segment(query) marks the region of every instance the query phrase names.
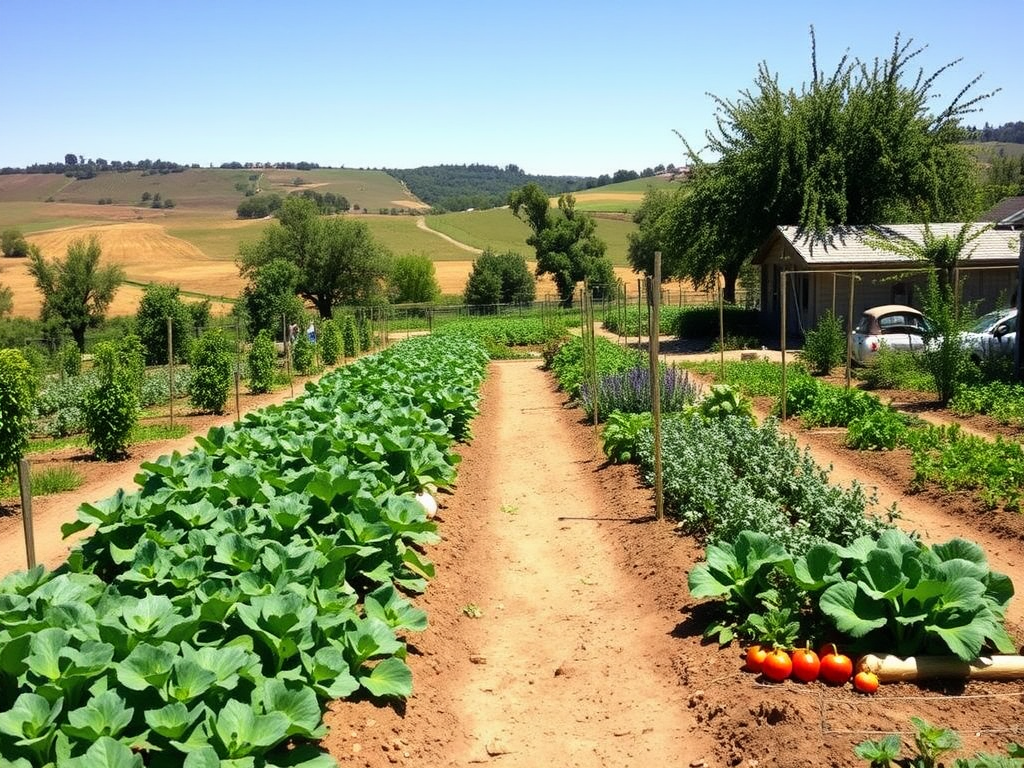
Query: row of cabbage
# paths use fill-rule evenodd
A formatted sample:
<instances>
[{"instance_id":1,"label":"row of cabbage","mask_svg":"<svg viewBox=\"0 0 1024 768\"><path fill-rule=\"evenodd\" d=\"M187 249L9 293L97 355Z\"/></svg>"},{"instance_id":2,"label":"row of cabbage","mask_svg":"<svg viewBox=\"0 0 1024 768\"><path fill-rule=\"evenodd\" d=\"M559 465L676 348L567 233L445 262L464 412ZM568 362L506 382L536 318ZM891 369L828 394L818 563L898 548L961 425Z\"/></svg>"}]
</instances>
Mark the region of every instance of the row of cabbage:
<instances>
[{"instance_id":1,"label":"row of cabbage","mask_svg":"<svg viewBox=\"0 0 1024 768\"><path fill-rule=\"evenodd\" d=\"M404 635L426 627L426 615L404 596L423 590L434 569L422 550L438 536L415 494L452 484L458 457L451 451L454 441L467 439L488 357L479 346L465 340L420 338L363 359L307 387L302 398L251 414L234 427L213 429L194 451L144 465L136 479L141 489L80 507L78 522L65 526L65 535L90 526L96 529L57 573L38 567L0 581L0 768L142 766L245 768L336 765L315 743L325 732L321 716L328 700L351 697L407 697L412 691Z\"/></svg>"}]
</instances>

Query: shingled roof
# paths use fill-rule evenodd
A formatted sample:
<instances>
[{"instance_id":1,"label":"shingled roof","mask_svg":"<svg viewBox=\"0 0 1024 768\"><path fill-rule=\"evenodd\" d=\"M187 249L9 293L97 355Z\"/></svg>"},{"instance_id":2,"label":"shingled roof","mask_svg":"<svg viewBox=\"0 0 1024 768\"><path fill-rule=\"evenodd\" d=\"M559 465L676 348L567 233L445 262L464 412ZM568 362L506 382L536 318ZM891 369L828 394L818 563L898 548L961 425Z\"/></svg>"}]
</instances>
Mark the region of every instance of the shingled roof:
<instances>
[{"instance_id":1,"label":"shingled roof","mask_svg":"<svg viewBox=\"0 0 1024 768\"><path fill-rule=\"evenodd\" d=\"M981 220L987 222L993 222L1000 226L1019 226L1024 225L1024 196L1017 196L1005 198L995 205L989 211L982 215Z\"/></svg>"},{"instance_id":2,"label":"shingled roof","mask_svg":"<svg viewBox=\"0 0 1024 768\"><path fill-rule=\"evenodd\" d=\"M869 225L834 227L829 230L824 240L808 238L798 226L779 226L758 251L753 263L761 263L769 254L778 237L784 238L808 265L834 265L853 266L884 265L907 262L907 257L882 249L870 247L867 238L895 240L903 238L919 243L923 242L923 226L919 224L895 224L891 225ZM1017 262L1021 233L1013 231L989 229L969 244L964 255L972 262L1009 265ZM956 236L963 227L963 223L936 223L928 226L934 236Z\"/></svg>"}]
</instances>

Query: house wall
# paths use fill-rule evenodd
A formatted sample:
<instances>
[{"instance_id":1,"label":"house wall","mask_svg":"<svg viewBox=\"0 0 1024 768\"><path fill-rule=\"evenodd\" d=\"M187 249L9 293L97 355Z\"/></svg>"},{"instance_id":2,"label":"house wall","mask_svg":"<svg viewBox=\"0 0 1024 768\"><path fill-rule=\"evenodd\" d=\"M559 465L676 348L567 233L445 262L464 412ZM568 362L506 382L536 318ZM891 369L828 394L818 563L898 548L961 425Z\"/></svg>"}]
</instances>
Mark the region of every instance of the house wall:
<instances>
[{"instance_id":1,"label":"house wall","mask_svg":"<svg viewBox=\"0 0 1024 768\"><path fill-rule=\"evenodd\" d=\"M834 306L836 315L845 318L849 307L850 273L837 267L816 270L811 274L787 274L787 334L798 338L814 327L820 317ZM854 319L869 307L887 304L906 304L920 309L926 279L924 274L901 275L895 270L890 273L859 272L854 287ZM996 308L1012 305L1017 288L1017 267L996 267L982 270L962 270L960 280L963 301L977 305L974 314L979 315ZM778 294L783 254L793 250L783 241L777 243L762 264L762 326L767 337L777 336L780 325L781 302ZM785 266L792 271L799 262L791 252Z\"/></svg>"}]
</instances>

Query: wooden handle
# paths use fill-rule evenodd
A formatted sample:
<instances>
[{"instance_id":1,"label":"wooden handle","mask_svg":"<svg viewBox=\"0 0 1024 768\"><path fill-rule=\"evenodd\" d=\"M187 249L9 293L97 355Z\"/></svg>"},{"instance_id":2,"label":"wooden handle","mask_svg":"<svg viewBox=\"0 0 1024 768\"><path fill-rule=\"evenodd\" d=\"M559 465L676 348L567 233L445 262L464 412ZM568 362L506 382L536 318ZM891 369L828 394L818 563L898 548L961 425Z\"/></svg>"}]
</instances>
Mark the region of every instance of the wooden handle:
<instances>
[{"instance_id":1,"label":"wooden handle","mask_svg":"<svg viewBox=\"0 0 1024 768\"><path fill-rule=\"evenodd\" d=\"M857 662L857 671L869 671L874 673L881 682L889 682L935 678L1006 679L1024 678L1024 655L999 655L979 658L966 662L954 656L924 656L903 658L888 654L868 654Z\"/></svg>"}]
</instances>

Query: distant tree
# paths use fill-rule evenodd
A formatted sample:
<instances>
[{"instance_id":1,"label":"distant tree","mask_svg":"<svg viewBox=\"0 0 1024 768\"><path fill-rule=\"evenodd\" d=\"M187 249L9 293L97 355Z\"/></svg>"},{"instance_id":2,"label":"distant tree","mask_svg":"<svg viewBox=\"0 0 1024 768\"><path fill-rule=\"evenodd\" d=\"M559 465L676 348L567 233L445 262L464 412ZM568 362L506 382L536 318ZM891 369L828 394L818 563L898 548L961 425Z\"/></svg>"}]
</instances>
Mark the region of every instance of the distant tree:
<instances>
[{"instance_id":1,"label":"distant tree","mask_svg":"<svg viewBox=\"0 0 1024 768\"><path fill-rule=\"evenodd\" d=\"M65 165L75 167L78 163L78 156L73 153L69 153L65 155L64 160Z\"/></svg>"},{"instance_id":2,"label":"distant tree","mask_svg":"<svg viewBox=\"0 0 1024 768\"><path fill-rule=\"evenodd\" d=\"M392 303L429 303L435 301L440 294L440 287L437 281L435 266L428 256L409 254L393 259L388 277L389 289L389 298Z\"/></svg>"},{"instance_id":3,"label":"distant tree","mask_svg":"<svg viewBox=\"0 0 1024 768\"><path fill-rule=\"evenodd\" d=\"M248 219L263 218L272 214L280 208L282 201L281 195L272 194L257 194L246 198L239 203L236 209L237 217L243 219Z\"/></svg>"},{"instance_id":4,"label":"distant tree","mask_svg":"<svg viewBox=\"0 0 1024 768\"><path fill-rule=\"evenodd\" d=\"M30 247L27 241L20 230L13 228L9 228L0 233L0 252L6 257L25 257L29 255Z\"/></svg>"},{"instance_id":5,"label":"distant tree","mask_svg":"<svg viewBox=\"0 0 1024 768\"><path fill-rule=\"evenodd\" d=\"M173 343L176 360L185 361L189 360L189 349L193 339L195 327L193 317L187 306L180 297L180 287L176 285L151 283L144 288L136 315L136 331L146 351L146 362L151 365L162 365L168 363L167 319L171 319Z\"/></svg>"},{"instance_id":6,"label":"distant tree","mask_svg":"<svg viewBox=\"0 0 1024 768\"><path fill-rule=\"evenodd\" d=\"M37 251L30 256L29 270L44 298L41 314L43 320L57 320L68 329L80 350L84 351L86 328L101 323L117 290L124 280L123 270L115 265L100 266L101 250L98 238L93 236L87 240L81 238L68 245L66 259L48 261Z\"/></svg>"},{"instance_id":7,"label":"distant tree","mask_svg":"<svg viewBox=\"0 0 1024 768\"><path fill-rule=\"evenodd\" d=\"M662 222L662 218L672 201L672 192L662 189L656 189L652 187L645 194L640 207L633 213L633 220L637 227L627 235L628 246L627 255L628 261L635 272L641 272L649 276L653 274L654 253L662 248L662 235L659 228Z\"/></svg>"},{"instance_id":8,"label":"distant tree","mask_svg":"<svg viewBox=\"0 0 1024 768\"><path fill-rule=\"evenodd\" d=\"M475 260L465 288L464 297L465 303L477 306L503 304L529 304L535 299L535 280L523 255L510 251L499 254L488 248Z\"/></svg>"},{"instance_id":9,"label":"distant tree","mask_svg":"<svg viewBox=\"0 0 1024 768\"><path fill-rule=\"evenodd\" d=\"M144 191L141 196L141 201L143 202L147 202L151 200L152 198L152 194L148 191Z\"/></svg>"},{"instance_id":10,"label":"distant tree","mask_svg":"<svg viewBox=\"0 0 1024 768\"><path fill-rule=\"evenodd\" d=\"M575 199L573 195L561 195L558 200L558 214L552 213L547 195L536 184L530 184L510 194L509 205L514 215L526 221L534 231L526 242L535 248L537 259L537 274L551 274L563 305L571 308L576 284L583 279L595 282L607 276L605 244L596 234L596 224L593 218L575 210Z\"/></svg>"},{"instance_id":11,"label":"distant tree","mask_svg":"<svg viewBox=\"0 0 1024 768\"><path fill-rule=\"evenodd\" d=\"M262 267L278 259L292 264L299 270L295 287L299 295L313 303L322 318L330 318L336 305L363 305L379 299L382 295L390 256L387 250L374 241L366 223L346 218L323 218L318 215L316 204L311 200L291 196L284 201L278 214L279 222L266 227L259 242L243 244L240 250L240 272L245 277L251 277Z\"/></svg>"}]
</instances>

